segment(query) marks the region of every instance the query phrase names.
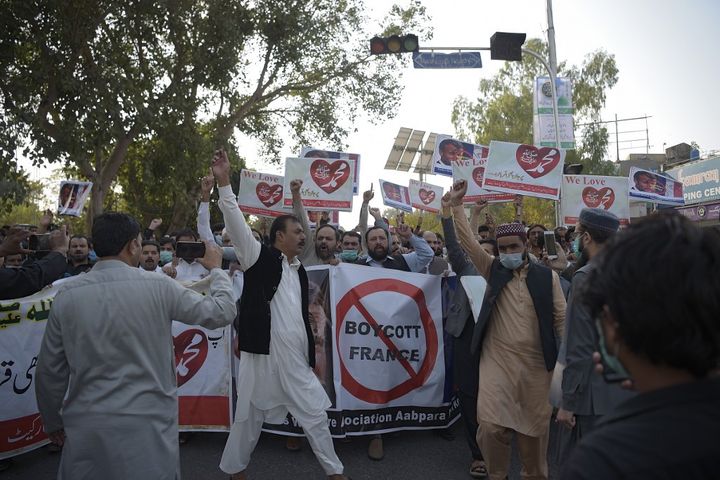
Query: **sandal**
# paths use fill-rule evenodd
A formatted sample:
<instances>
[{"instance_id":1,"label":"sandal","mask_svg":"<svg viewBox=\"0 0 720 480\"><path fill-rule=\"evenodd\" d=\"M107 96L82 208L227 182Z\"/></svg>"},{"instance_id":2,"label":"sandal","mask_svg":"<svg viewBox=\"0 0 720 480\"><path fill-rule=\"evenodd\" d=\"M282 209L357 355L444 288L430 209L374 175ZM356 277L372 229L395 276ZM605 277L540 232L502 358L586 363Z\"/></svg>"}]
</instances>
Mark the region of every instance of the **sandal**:
<instances>
[{"instance_id":1,"label":"sandal","mask_svg":"<svg viewBox=\"0 0 720 480\"><path fill-rule=\"evenodd\" d=\"M487 478L488 474L486 466L484 461L479 460L475 460L471 463L470 472L470 476L474 478Z\"/></svg>"}]
</instances>

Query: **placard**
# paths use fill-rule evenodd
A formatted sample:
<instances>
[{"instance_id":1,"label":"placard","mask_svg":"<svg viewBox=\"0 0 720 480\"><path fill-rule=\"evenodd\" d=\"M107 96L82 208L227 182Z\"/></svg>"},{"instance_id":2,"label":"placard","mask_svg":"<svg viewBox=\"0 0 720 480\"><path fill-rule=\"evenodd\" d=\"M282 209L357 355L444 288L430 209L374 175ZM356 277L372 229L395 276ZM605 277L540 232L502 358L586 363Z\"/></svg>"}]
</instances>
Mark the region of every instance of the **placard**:
<instances>
[{"instance_id":1,"label":"placard","mask_svg":"<svg viewBox=\"0 0 720 480\"><path fill-rule=\"evenodd\" d=\"M412 179L410 179L409 187L410 199L412 207L433 213L438 213L441 208L441 200L443 193L443 188L439 186L429 184Z\"/></svg>"},{"instance_id":2,"label":"placard","mask_svg":"<svg viewBox=\"0 0 720 480\"><path fill-rule=\"evenodd\" d=\"M360 167L360 154L333 151L317 149L310 147L303 147L301 150L300 157L309 158L343 159L349 159L355 161L354 166L352 179L353 183L353 194L358 195L358 187Z\"/></svg>"},{"instance_id":3,"label":"placard","mask_svg":"<svg viewBox=\"0 0 720 480\"><path fill-rule=\"evenodd\" d=\"M380 189L382 196L383 204L387 206L395 208L412 213L412 207L408 187L392 183L381 179L380 181Z\"/></svg>"},{"instance_id":4,"label":"placard","mask_svg":"<svg viewBox=\"0 0 720 480\"><path fill-rule=\"evenodd\" d=\"M453 170L452 165L455 161L474 159L481 160L482 157L487 155L483 151L485 147L457 140L448 135L441 134L436 136L435 146L432 158L433 169L433 173L446 176L453 176Z\"/></svg>"},{"instance_id":5,"label":"placard","mask_svg":"<svg viewBox=\"0 0 720 480\"><path fill-rule=\"evenodd\" d=\"M630 212L627 181L626 177L581 175L563 175L561 203L562 223L569 226L577 224L580 211L584 208L600 208L615 214L619 219L621 225L628 225L630 221Z\"/></svg>"},{"instance_id":6,"label":"placard","mask_svg":"<svg viewBox=\"0 0 720 480\"><path fill-rule=\"evenodd\" d=\"M243 169L240 176L240 182L238 192L238 203L243 213L248 214L259 215L271 217L277 217L281 215L291 213L283 206L284 177L276 175L257 172Z\"/></svg>"},{"instance_id":7,"label":"placard","mask_svg":"<svg viewBox=\"0 0 720 480\"><path fill-rule=\"evenodd\" d=\"M672 205L684 205L683 187L682 183L673 179L651 171L631 166L628 178L629 197L637 200L641 199L659 204Z\"/></svg>"},{"instance_id":8,"label":"placard","mask_svg":"<svg viewBox=\"0 0 720 480\"><path fill-rule=\"evenodd\" d=\"M299 179L303 181L301 189L302 204L306 209L351 211L353 198L352 173L354 169L354 160L346 159L300 158L286 158L284 184L284 204L287 208L292 206L292 195L290 189L290 182L295 179Z\"/></svg>"},{"instance_id":9,"label":"placard","mask_svg":"<svg viewBox=\"0 0 720 480\"><path fill-rule=\"evenodd\" d=\"M68 181L61 181L58 200L58 214L80 217L86 201L90 194L93 183L70 180Z\"/></svg>"},{"instance_id":10,"label":"placard","mask_svg":"<svg viewBox=\"0 0 720 480\"><path fill-rule=\"evenodd\" d=\"M496 202L505 202L514 200L514 195L510 194L493 192L482 188L488 153L489 149L485 146L475 145L477 151L478 146L480 150L480 158L474 155L472 159L463 158L452 162L453 183L461 180L465 180L468 186L466 194L463 199L463 203L468 204L472 204L480 200L484 200L491 203Z\"/></svg>"}]
</instances>

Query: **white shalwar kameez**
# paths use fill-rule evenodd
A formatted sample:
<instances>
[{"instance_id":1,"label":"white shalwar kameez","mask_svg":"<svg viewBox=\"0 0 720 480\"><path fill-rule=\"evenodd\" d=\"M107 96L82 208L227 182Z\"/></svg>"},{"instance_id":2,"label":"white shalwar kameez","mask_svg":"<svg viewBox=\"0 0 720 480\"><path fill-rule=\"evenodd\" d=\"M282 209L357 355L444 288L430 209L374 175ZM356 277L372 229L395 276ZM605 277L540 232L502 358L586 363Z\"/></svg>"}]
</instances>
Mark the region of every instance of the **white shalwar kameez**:
<instances>
[{"instance_id":1,"label":"white shalwar kameez","mask_svg":"<svg viewBox=\"0 0 720 480\"><path fill-rule=\"evenodd\" d=\"M331 406L330 400L308 363L308 340L301 310L301 288L298 271L300 263L296 257L290 264L283 254L281 281L270 303L271 319L271 330L269 355L241 352L240 361L236 380L238 395L235 418L221 459L220 468L227 473L237 473L246 469L261 432L263 422L282 423L289 411L302 427L314 452L327 475L342 474L343 466L335 453L327 422L326 410ZM230 186L220 187L220 207L223 213L227 230L233 242L239 262L245 271L259 259L260 245L254 238L239 208L235 197Z\"/></svg>"}]
</instances>

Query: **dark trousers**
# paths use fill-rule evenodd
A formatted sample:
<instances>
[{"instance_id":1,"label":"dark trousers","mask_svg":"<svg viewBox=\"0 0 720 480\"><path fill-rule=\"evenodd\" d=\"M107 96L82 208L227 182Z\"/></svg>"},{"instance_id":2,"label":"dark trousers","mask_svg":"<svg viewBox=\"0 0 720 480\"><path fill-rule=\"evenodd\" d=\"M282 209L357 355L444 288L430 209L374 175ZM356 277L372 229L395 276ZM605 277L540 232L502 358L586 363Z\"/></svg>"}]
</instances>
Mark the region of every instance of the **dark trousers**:
<instances>
[{"instance_id":1,"label":"dark trousers","mask_svg":"<svg viewBox=\"0 0 720 480\"><path fill-rule=\"evenodd\" d=\"M477 415L478 378L480 352L471 355L470 348L474 325L473 319L469 316L460 337L454 339L453 350L453 367L454 381L460 405L461 416L465 429L467 443L471 451L473 459L483 460L483 456L477 443L476 436L478 428Z\"/></svg>"}]
</instances>

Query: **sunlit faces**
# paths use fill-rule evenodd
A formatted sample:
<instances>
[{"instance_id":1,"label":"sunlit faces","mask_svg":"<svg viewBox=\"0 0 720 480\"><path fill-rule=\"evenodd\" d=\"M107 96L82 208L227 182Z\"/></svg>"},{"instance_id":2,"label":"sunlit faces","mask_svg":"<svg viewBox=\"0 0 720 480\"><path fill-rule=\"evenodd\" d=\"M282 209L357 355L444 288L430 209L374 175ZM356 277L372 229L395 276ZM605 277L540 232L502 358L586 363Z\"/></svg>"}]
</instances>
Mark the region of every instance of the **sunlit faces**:
<instances>
[{"instance_id":1,"label":"sunlit faces","mask_svg":"<svg viewBox=\"0 0 720 480\"><path fill-rule=\"evenodd\" d=\"M159 263L160 259L160 254L159 250L157 246L153 244L147 244L142 247L140 258L140 266L144 269L148 271L154 271L157 267Z\"/></svg>"},{"instance_id":2,"label":"sunlit faces","mask_svg":"<svg viewBox=\"0 0 720 480\"><path fill-rule=\"evenodd\" d=\"M391 252L393 255L399 253L402 244L400 240L398 235L394 234L392 236Z\"/></svg>"},{"instance_id":3,"label":"sunlit faces","mask_svg":"<svg viewBox=\"0 0 720 480\"><path fill-rule=\"evenodd\" d=\"M303 250L305 246L306 236L301 224L296 221L288 220L285 224L285 228L277 232L276 243L276 247L284 253L290 258L292 258L300 254Z\"/></svg>"},{"instance_id":4,"label":"sunlit faces","mask_svg":"<svg viewBox=\"0 0 720 480\"><path fill-rule=\"evenodd\" d=\"M360 237L352 234L355 232L346 232L343 237L342 242L342 250L355 250L360 252L361 246Z\"/></svg>"},{"instance_id":5,"label":"sunlit faces","mask_svg":"<svg viewBox=\"0 0 720 480\"><path fill-rule=\"evenodd\" d=\"M73 262L78 263L87 261L89 253L89 247L87 239L82 237L75 237L71 239L68 252L68 255Z\"/></svg>"},{"instance_id":6,"label":"sunlit faces","mask_svg":"<svg viewBox=\"0 0 720 480\"><path fill-rule=\"evenodd\" d=\"M333 227L325 225L317 229L315 237L315 250L318 257L322 260L327 260L333 256L334 256L337 246L337 232Z\"/></svg>"},{"instance_id":7,"label":"sunlit faces","mask_svg":"<svg viewBox=\"0 0 720 480\"><path fill-rule=\"evenodd\" d=\"M387 257L388 247L388 239L387 234L383 228L373 228L367 233L368 254L374 259L379 261L383 260Z\"/></svg>"}]
</instances>

